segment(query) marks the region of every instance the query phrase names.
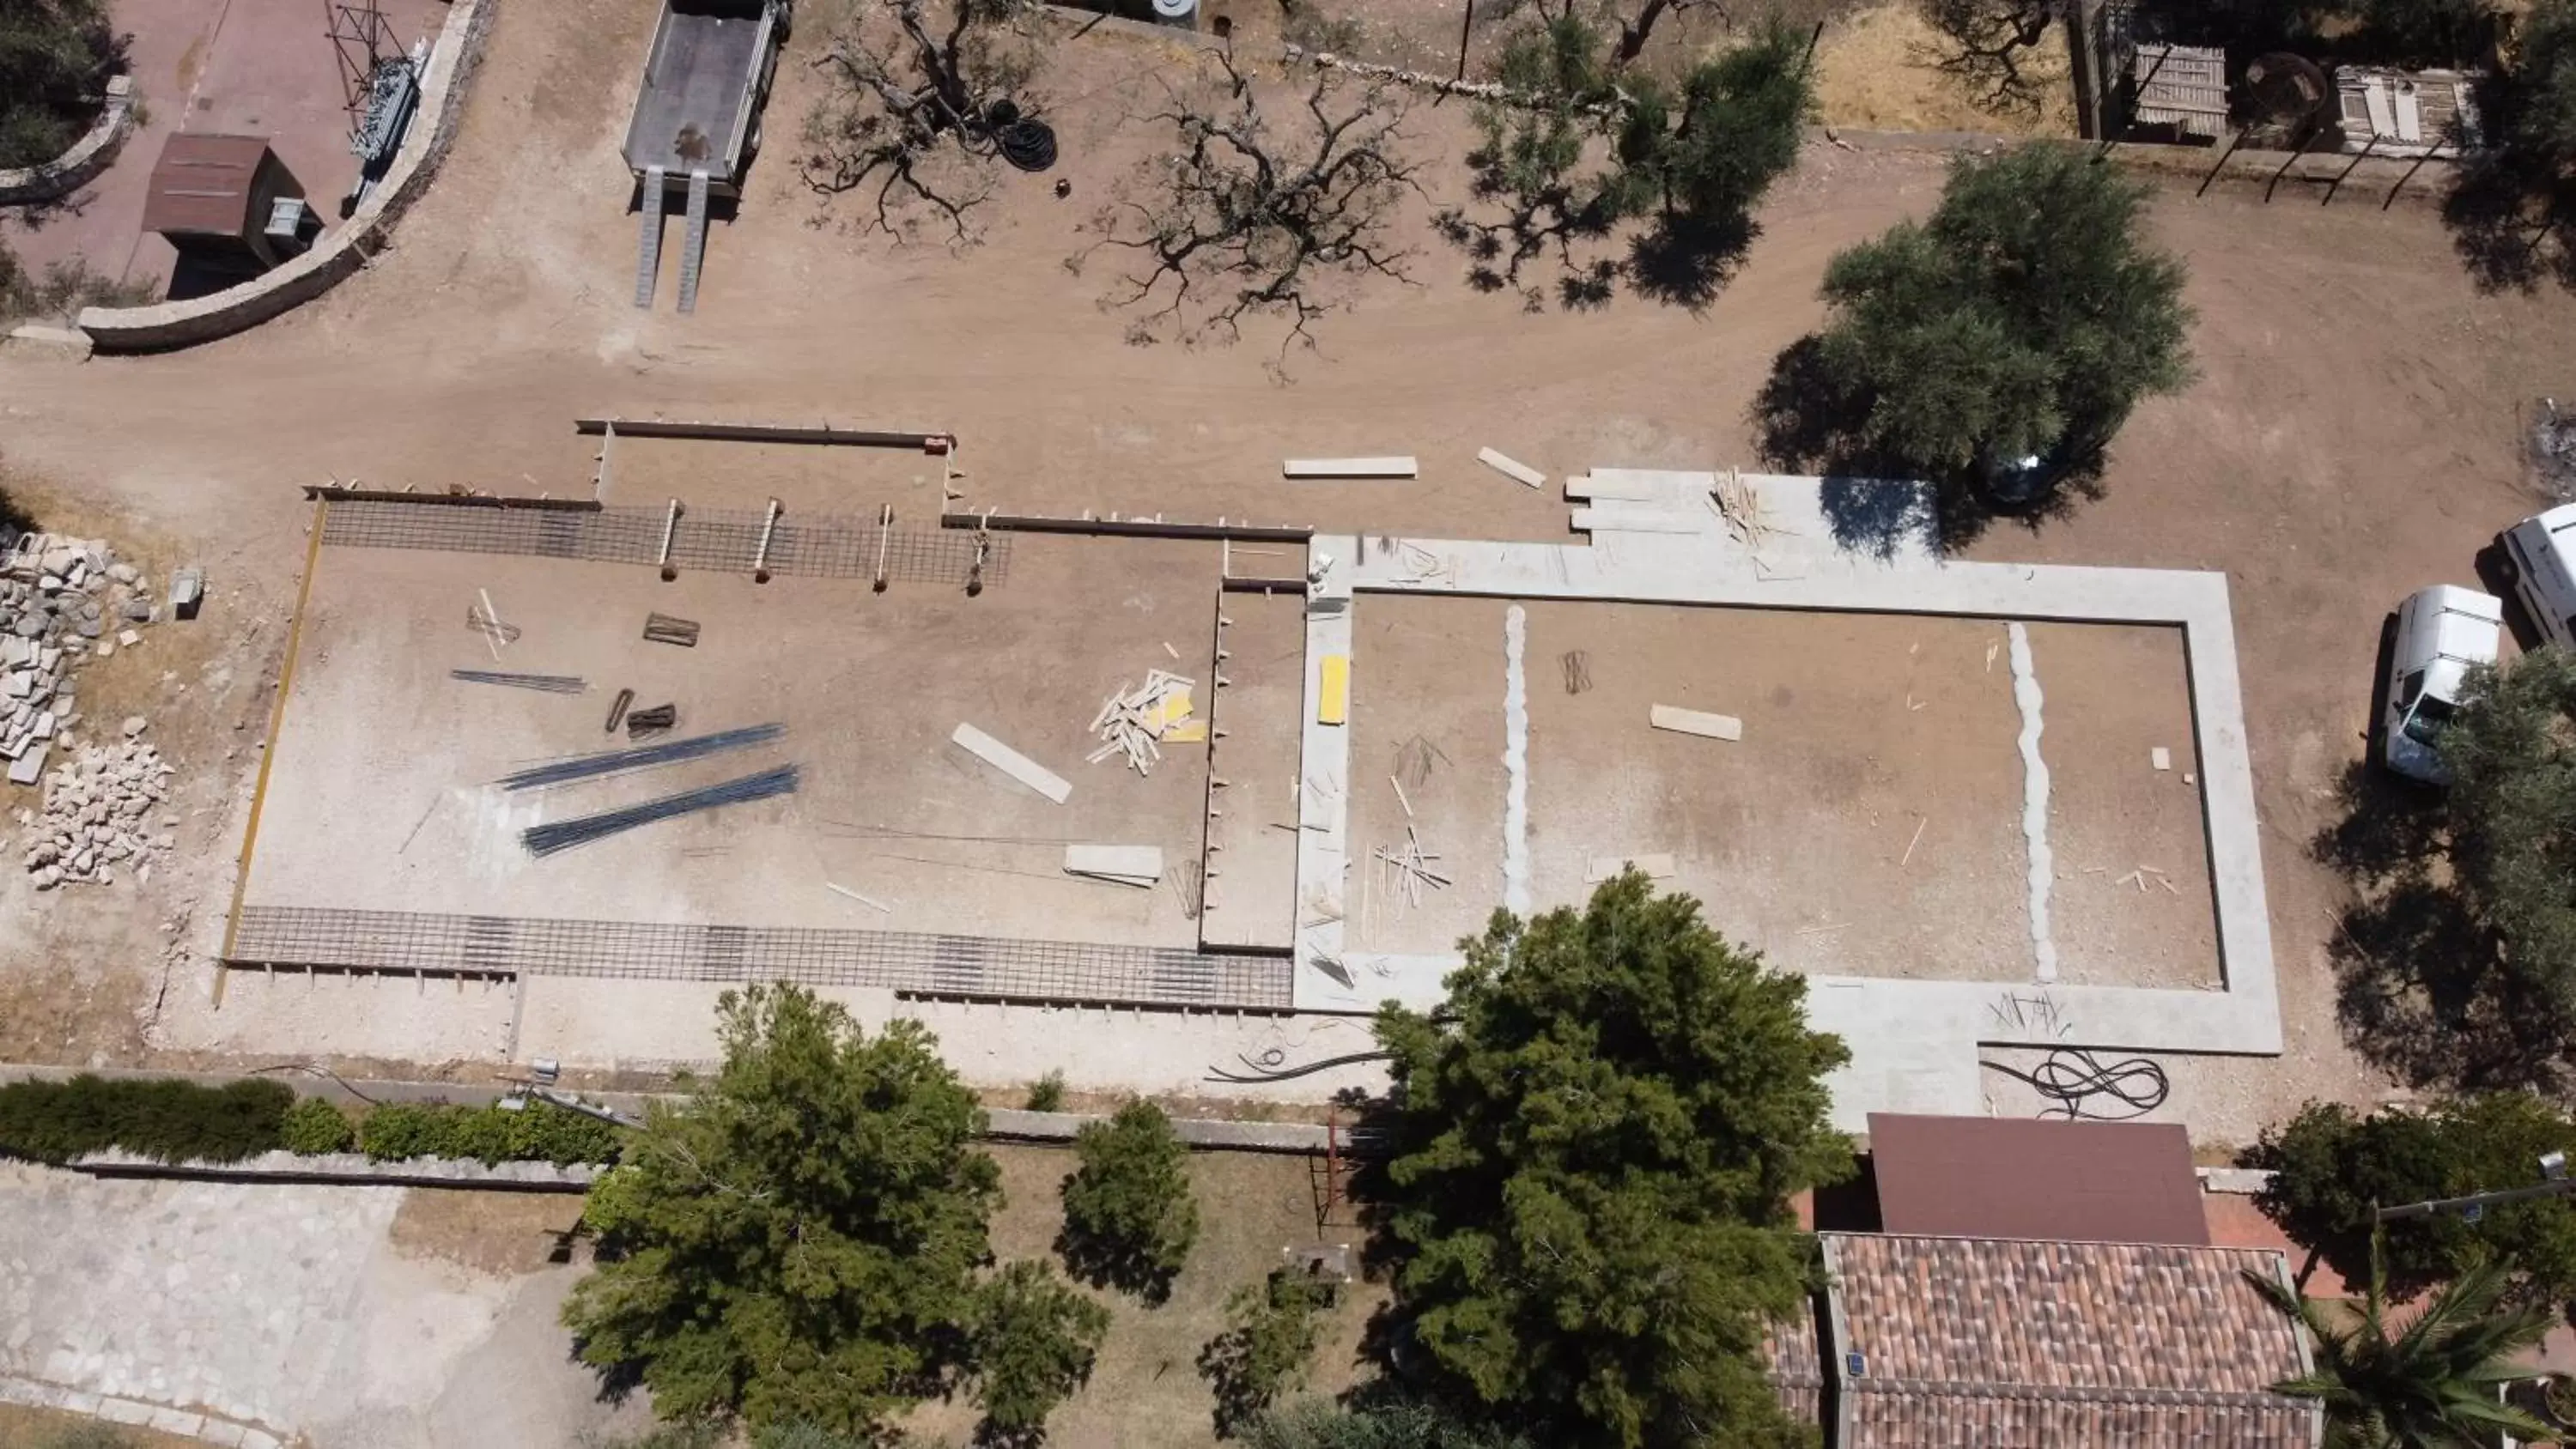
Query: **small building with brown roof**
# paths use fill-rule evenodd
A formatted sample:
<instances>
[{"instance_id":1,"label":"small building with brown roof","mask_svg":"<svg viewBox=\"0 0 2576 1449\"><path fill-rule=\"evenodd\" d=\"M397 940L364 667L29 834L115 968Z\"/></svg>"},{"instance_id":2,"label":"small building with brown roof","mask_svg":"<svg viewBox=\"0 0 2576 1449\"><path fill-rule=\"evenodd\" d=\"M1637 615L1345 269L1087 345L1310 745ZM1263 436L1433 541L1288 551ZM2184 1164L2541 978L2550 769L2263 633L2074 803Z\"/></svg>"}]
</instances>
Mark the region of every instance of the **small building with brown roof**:
<instances>
[{"instance_id":1,"label":"small building with brown roof","mask_svg":"<svg viewBox=\"0 0 2576 1449\"><path fill-rule=\"evenodd\" d=\"M2205 1245L2211 1240L2186 1128L2178 1124L1937 1116L1871 1113L1868 1122L1880 1228L1890 1234Z\"/></svg>"},{"instance_id":2,"label":"small building with brown roof","mask_svg":"<svg viewBox=\"0 0 2576 1449\"><path fill-rule=\"evenodd\" d=\"M2288 1266L2277 1252L2184 1246L1825 1233L1827 1387L1821 1401L1828 1449L2314 1449L2324 1432L2321 1406L2273 1393L2270 1385L2310 1370L2306 1338L2243 1276L2249 1271L2288 1285Z\"/></svg>"},{"instance_id":3,"label":"small building with brown roof","mask_svg":"<svg viewBox=\"0 0 2576 1449\"><path fill-rule=\"evenodd\" d=\"M266 137L176 132L168 138L150 176L142 228L166 237L181 253L218 261L276 266L292 248L269 230L278 200L302 198L303 188L272 151Z\"/></svg>"}]
</instances>

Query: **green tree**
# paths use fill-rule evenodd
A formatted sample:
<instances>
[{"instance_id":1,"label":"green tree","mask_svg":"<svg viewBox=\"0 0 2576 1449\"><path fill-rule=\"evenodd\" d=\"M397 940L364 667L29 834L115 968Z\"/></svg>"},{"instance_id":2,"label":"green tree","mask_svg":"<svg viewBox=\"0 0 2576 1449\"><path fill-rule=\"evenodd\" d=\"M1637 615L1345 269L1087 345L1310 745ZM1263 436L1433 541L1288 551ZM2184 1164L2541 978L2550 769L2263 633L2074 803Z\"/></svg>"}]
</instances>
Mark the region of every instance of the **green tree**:
<instances>
[{"instance_id":1,"label":"green tree","mask_svg":"<svg viewBox=\"0 0 2576 1449\"><path fill-rule=\"evenodd\" d=\"M1085 1383L1111 1319L1107 1308L1061 1281L1044 1261L1014 1261L977 1289L968 1328L979 1402L986 1416L981 1439L988 1443L1019 1444L1038 1442L1051 1410Z\"/></svg>"},{"instance_id":2,"label":"green tree","mask_svg":"<svg viewBox=\"0 0 2576 1449\"><path fill-rule=\"evenodd\" d=\"M2513 75L2514 117L2508 140L2517 148L2562 167L2576 162L2576 0L2536 0L2522 20Z\"/></svg>"},{"instance_id":3,"label":"green tree","mask_svg":"<svg viewBox=\"0 0 2576 1449\"><path fill-rule=\"evenodd\" d=\"M1159 1303L1168 1297L1171 1282L1185 1262L1199 1231L1199 1212L1184 1166L1188 1153L1164 1111L1150 1102L1132 1101L1105 1122L1087 1123L1077 1134L1074 1147L1081 1164L1060 1186L1066 1224L1058 1246L1075 1275L1095 1284L1115 1286Z\"/></svg>"},{"instance_id":4,"label":"green tree","mask_svg":"<svg viewBox=\"0 0 2576 1449\"><path fill-rule=\"evenodd\" d=\"M2420 1112L2386 1110L2363 1116L2339 1104L2311 1102L2288 1123L2267 1130L2245 1160L2274 1174L2257 1203L2293 1238L2353 1283L2385 1270L2404 1292L2459 1276L2486 1262L2514 1261L2514 1290L2536 1302L2576 1298L2576 1205L2553 1197L2490 1206L2475 1223L2454 1213L2399 1220L2374 1235L2375 1208L2527 1185L2539 1180L2538 1158L2553 1150L2576 1152L2576 1127L2553 1105L2529 1093L2497 1092L2440 1103Z\"/></svg>"},{"instance_id":5,"label":"green tree","mask_svg":"<svg viewBox=\"0 0 2576 1449\"><path fill-rule=\"evenodd\" d=\"M1261 1282L1236 1289L1226 1302L1227 1329L1204 1345L1196 1364L1216 1397L1216 1428L1221 1437L1231 1437L1246 1427L1281 1395L1304 1385L1321 1333L1320 1316L1337 1298L1332 1284L1302 1272L1273 1270Z\"/></svg>"},{"instance_id":6,"label":"green tree","mask_svg":"<svg viewBox=\"0 0 2576 1449\"><path fill-rule=\"evenodd\" d=\"M2007 492L2019 493L2030 480L2020 462L2039 457L2042 479L2091 467L2140 399L2177 391L2191 378L2181 262L2142 241L2145 185L2073 148L2037 143L1994 157L1957 159L1934 214L1836 255L1821 291L1831 310L1827 329L1784 354L1761 404L1775 455L1854 459L1949 485L2009 480Z\"/></svg>"},{"instance_id":7,"label":"green tree","mask_svg":"<svg viewBox=\"0 0 2576 1449\"><path fill-rule=\"evenodd\" d=\"M1772 183L1792 168L1813 97L1807 42L1776 17L1766 19L1748 39L1687 66L1674 80L1627 66L1644 42L1633 21L1615 52L1593 20L1571 8L1508 36L1496 75L1511 99L1483 104L1475 112L1480 142L1469 158L1480 216L1458 207L1441 214L1440 229L1470 255L1470 281L1486 289L1516 288L1534 309L1545 294L1523 278L1531 264L1554 254L1560 301L1579 307L1603 303L1621 275L1652 296L1698 304L1712 296L1757 231L1751 214ZM1630 219L1646 223L1625 265L1577 255L1574 243L1604 237Z\"/></svg>"},{"instance_id":8,"label":"green tree","mask_svg":"<svg viewBox=\"0 0 2576 1449\"><path fill-rule=\"evenodd\" d=\"M1812 1252L1788 1205L1792 1194L1851 1172L1850 1147L1829 1125L1825 1075L1849 1060L1840 1039L1807 1029L1803 978L1770 970L1708 929L1689 896L1658 896L1635 870L1600 887L1584 910L1558 909L1525 922L1499 911L1431 1015L1386 1007L1377 1026L1395 1084L1391 1159L1372 1188L1398 1255L1393 1307L1414 1351L1406 1360L1437 1396L1476 1404L1552 1444L1621 1446L1692 1442L1699 1426L1725 1424L1740 1444L1798 1440L1766 1381L1765 1326L1806 1309Z\"/></svg>"},{"instance_id":9,"label":"green tree","mask_svg":"<svg viewBox=\"0 0 2576 1449\"><path fill-rule=\"evenodd\" d=\"M2246 1277L2278 1310L2299 1322L2316 1342L2314 1371L2273 1386L2278 1393L2321 1401L2328 1421L2328 1444L2337 1449L2480 1449L2505 1432L2528 1441L2555 1439L2549 1427L2499 1401L2500 1388L2533 1373L2520 1359L2545 1336L2555 1315L2543 1305L2506 1306L2509 1269L2499 1260L2474 1267L2407 1316L2391 1317L2384 1276L2375 1265L2358 1312L2345 1302L2324 1303L2294 1292L2272 1279L2248 1271Z\"/></svg>"},{"instance_id":10,"label":"green tree","mask_svg":"<svg viewBox=\"0 0 2576 1449\"><path fill-rule=\"evenodd\" d=\"M1240 1434L1245 1449L1533 1449L1533 1442L1523 1434L1494 1425L1464 1420L1443 1407L1397 1393L1361 1391L1349 1404L1309 1397L1262 1412Z\"/></svg>"},{"instance_id":11,"label":"green tree","mask_svg":"<svg viewBox=\"0 0 2576 1449\"><path fill-rule=\"evenodd\" d=\"M2498 937L2499 964L2506 972L2576 1015L2576 867L2576 838L2564 826L2576 813L2576 745L2565 725L2576 704L2576 653L2545 647L2525 656L2509 670L2480 669L2466 683L2457 715L2439 738L2438 749L2453 781L2446 797L2448 856L2457 888Z\"/></svg>"},{"instance_id":12,"label":"green tree","mask_svg":"<svg viewBox=\"0 0 2576 1449\"><path fill-rule=\"evenodd\" d=\"M867 1432L889 1414L955 1384L977 1302L974 1270L990 1257L986 1221L1001 1198L997 1165L972 1146L985 1115L918 1024L898 1021L870 1039L844 1009L795 986L753 986L719 998L723 1067L676 1105L655 1103L616 1167L593 1190L585 1215L600 1234L603 1266L577 1286L563 1313L583 1361L608 1371L638 1373L663 1417L682 1420L740 1414L752 1427L798 1420L838 1434Z\"/></svg>"},{"instance_id":13,"label":"green tree","mask_svg":"<svg viewBox=\"0 0 2576 1449\"><path fill-rule=\"evenodd\" d=\"M29 167L53 160L77 141L94 116L109 77L123 68L128 38L113 31L104 0L9 0L0 6L0 168Z\"/></svg>"}]
</instances>

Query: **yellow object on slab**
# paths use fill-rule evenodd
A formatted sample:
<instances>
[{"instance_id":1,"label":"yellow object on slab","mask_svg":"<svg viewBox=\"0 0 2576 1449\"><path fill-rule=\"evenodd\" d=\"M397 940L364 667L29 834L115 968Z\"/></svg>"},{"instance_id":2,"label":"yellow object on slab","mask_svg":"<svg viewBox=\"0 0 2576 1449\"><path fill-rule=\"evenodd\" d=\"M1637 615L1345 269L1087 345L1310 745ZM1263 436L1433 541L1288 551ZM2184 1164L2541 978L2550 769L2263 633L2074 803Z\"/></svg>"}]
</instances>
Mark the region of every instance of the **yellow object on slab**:
<instances>
[{"instance_id":1,"label":"yellow object on slab","mask_svg":"<svg viewBox=\"0 0 2576 1449\"><path fill-rule=\"evenodd\" d=\"M1345 655L1327 655L1320 660L1320 682L1317 710L1317 723L1328 725L1341 725L1346 722L1349 686L1349 657Z\"/></svg>"},{"instance_id":2,"label":"yellow object on slab","mask_svg":"<svg viewBox=\"0 0 2576 1449\"><path fill-rule=\"evenodd\" d=\"M1202 720L1193 720L1186 723L1170 727L1159 737L1163 744L1205 742L1208 738L1206 722Z\"/></svg>"},{"instance_id":3,"label":"yellow object on slab","mask_svg":"<svg viewBox=\"0 0 2576 1449\"><path fill-rule=\"evenodd\" d=\"M1159 738L1170 739L1169 730L1194 714L1194 703L1189 689L1183 686L1164 696L1149 713L1144 721L1145 727Z\"/></svg>"}]
</instances>

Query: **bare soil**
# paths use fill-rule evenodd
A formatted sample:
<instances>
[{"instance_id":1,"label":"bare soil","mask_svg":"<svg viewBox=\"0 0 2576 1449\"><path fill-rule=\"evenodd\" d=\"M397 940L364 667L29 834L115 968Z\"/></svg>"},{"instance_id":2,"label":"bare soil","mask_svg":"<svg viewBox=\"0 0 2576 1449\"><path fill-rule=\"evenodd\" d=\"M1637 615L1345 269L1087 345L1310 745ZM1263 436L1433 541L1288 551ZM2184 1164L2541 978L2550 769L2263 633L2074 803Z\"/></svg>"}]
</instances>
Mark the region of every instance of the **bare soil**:
<instances>
[{"instance_id":1,"label":"bare soil","mask_svg":"<svg viewBox=\"0 0 2576 1449\"><path fill-rule=\"evenodd\" d=\"M860 207L817 200L794 179L792 141L820 37L800 30L781 69L770 143L738 218L717 228L699 312L630 307L634 224L615 148L653 8L645 0L504 6L453 157L388 254L321 302L244 336L178 354L73 365L0 357L0 418L16 475L208 558L235 639L260 624L240 677L274 664L304 540L295 484L334 475L425 487L526 478L561 493L589 487L594 448L569 430L573 415L811 418L954 429L965 439L969 503L1043 511L1124 510L1453 536L1562 537L1562 505L1479 469L1472 454L1489 444L1555 474L1594 463L1719 465L1753 460L1745 413L1777 350L1817 324L1816 280L1833 252L1929 207L1941 184L1939 155L1816 147L1775 193L1742 270L1698 313L1622 296L1601 312L1524 314L1515 299L1475 293L1415 215L1418 286L1364 288L1277 384L1275 330L1226 349L1135 348L1098 304L1102 283L1061 266L1127 162L1149 149L1130 123L1143 50L1105 32L1062 46L1054 84L1066 157L1053 177L1011 179L978 248L899 247L848 224ZM2540 502L2523 481L2516 407L2576 377L2576 308L2565 295L2481 295L2463 274L2432 208L2352 186L2321 207L2311 193L2175 183L2158 193L2150 225L2190 266L2199 380L2183 395L2144 406L2120 438L2103 497L2044 527L1999 526L1969 551L1978 558L2220 569L2232 583L2290 1052L2287 1058L2176 1062L2174 1107L2207 1140L2242 1140L2310 1095L2368 1101L2384 1083L2341 1044L2324 941L2344 884L2306 852L2363 740L2380 619L2392 600L2429 581L2470 582L2476 550ZM158 968L137 946L174 905L156 888L76 912L0 894L5 990L88 971L130 1012ZM1280 457L1397 451L1425 460L1420 483L1294 489L1276 481ZM139 1054L115 1012L0 1014L48 1054ZM710 506L757 507L768 491L713 468L690 489ZM215 797L239 799L251 757L195 761ZM222 740L246 710L192 690L195 726ZM1430 149L1454 157L1462 137L1453 108L1417 116ZM231 847L221 834L182 851L217 869ZM78 938L32 930L49 912L80 923ZM1456 686L1481 701L1493 675L1477 665Z\"/></svg>"},{"instance_id":2,"label":"bare soil","mask_svg":"<svg viewBox=\"0 0 2576 1449\"><path fill-rule=\"evenodd\" d=\"M101 1433L97 1419L64 1411L0 1403L0 1449L55 1449L62 1445L77 1444L83 1449L199 1449L200 1440L137 1427L114 1426L112 1440L92 1437Z\"/></svg>"}]
</instances>

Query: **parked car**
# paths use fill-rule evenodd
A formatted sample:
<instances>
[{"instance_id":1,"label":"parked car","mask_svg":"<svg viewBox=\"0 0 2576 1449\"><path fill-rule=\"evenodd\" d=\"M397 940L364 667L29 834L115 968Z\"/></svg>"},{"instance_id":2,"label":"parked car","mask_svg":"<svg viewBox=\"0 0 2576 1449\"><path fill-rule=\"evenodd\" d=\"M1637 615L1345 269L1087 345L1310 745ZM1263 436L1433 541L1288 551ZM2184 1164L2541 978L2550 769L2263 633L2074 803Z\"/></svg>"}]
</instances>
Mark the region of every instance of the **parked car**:
<instances>
[{"instance_id":1,"label":"parked car","mask_svg":"<svg viewBox=\"0 0 2576 1449\"><path fill-rule=\"evenodd\" d=\"M2398 608L2395 644L2391 656L2383 751L2384 763L2398 774L2429 783L2448 784L2448 774L2435 748L2440 732L2457 713L2462 685L2472 667L2497 661L2502 623L2502 602L2493 595L2451 585L2432 585L2408 597Z\"/></svg>"},{"instance_id":2,"label":"parked car","mask_svg":"<svg viewBox=\"0 0 2576 1449\"><path fill-rule=\"evenodd\" d=\"M2545 641L2567 648L2576 648L2576 503L2555 507L2514 525L2500 536L2505 566L2517 596Z\"/></svg>"}]
</instances>

